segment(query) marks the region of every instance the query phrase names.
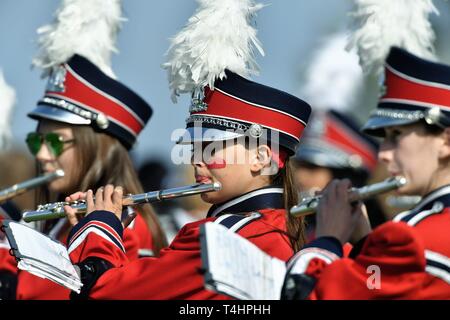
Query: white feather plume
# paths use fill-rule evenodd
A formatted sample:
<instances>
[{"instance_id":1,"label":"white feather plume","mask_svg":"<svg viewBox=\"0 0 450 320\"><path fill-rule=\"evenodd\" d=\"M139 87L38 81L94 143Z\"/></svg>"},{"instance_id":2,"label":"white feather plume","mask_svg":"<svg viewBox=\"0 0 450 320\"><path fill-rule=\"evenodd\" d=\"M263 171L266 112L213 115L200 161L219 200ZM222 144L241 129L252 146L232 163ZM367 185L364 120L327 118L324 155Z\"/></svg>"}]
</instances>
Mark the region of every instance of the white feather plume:
<instances>
[{"instance_id":1,"label":"white feather plume","mask_svg":"<svg viewBox=\"0 0 450 320\"><path fill-rule=\"evenodd\" d=\"M301 96L312 105L316 109L327 109L331 108L343 111L353 107L359 92L363 84L363 73L358 61L358 57L355 50L346 51L346 47L348 39L347 35L343 33L338 33L324 39L323 44L316 51L306 71L303 87L301 89Z\"/></svg>"},{"instance_id":2,"label":"white feather plume","mask_svg":"<svg viewBox=\"0 0 450 320\"><path fill-rule=\"evenodd\" d=\"M438 10L434 7L432 0L354 0L356 4L356 10L350 14L353 16L356 30L353 35L349 45L356 48L361 60L359 60L365 72L373 72L379 75L383 69L383 64L385 59L389 52L391 46L398 46L424 59L435 60L434 47L435 34L428 19L431 13L439 14Z\"/></svg>"},{"instance_id":3,"label":"white feather plume","mask_svg":"<svg viewBox=\"0 0 450 320\"><path fill-rule=\"evenodd\" d=\"M37 30L38 36L39 51L32 64L44 69L43 77L48 75L52 69L62 63L66 62L72 55L77 54L81 55L89 60L96 65L106 74L111 77L116 78L111 68L111 56L112 52L117 52L115 45L117 34L121 27L121 23L125 20L122 16L121 4L120 0L63 0L61 5L55 13L55 21L51 24L42 26Z\"/></svg>"},{"instance_id":4,"label":"white feather plume","mask_svg":"<svg viewBox=\"0 0 450 320\"><path fill-rule=\"evenodd\" d=\"M256 36L257 31L252 25L252 20L256 12L264 5L256 4L254 0L197 0L199 6L184 28L171 40L171 45L167 53L167 62L162 65L168 71L169 85L172 92L172 100L176 103L176 97L181 93L192 92L207 85L213 89L215 79L223 79L226 69L247 78L258 73L259 69L255 59L255 48L260 54L265 55L262 47Z\"/></svg>"},{"instance_id":5,"label":"white feather plume","mask_svg":"<svg viewBox=\"0 0 450 320\"><path fill-rule=\"evenodd\" d=\"M6 82L3 75L3 73L0 69L0 111L2 116L0 118L0 150L2 150L7 146L11 136L10 126L12 118L13 109L15 105L16 101L16 97L15 90L10 86Z\"/></svg>"}]
</instances>

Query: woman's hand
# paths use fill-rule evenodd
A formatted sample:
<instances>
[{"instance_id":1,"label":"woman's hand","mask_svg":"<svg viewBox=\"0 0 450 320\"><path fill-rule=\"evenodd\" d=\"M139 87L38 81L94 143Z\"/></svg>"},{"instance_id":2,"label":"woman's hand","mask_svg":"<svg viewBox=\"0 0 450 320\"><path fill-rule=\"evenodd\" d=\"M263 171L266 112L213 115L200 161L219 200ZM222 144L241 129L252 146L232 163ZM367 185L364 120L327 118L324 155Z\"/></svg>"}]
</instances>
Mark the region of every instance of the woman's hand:
<instances>
[{"instance_id":1,"label":"woman's hand","mask_svg":"<svg viewBox=\"0 0 450 320\"><path fill-rule=\"evenodd\" d=\"M79 215L78 215L76 210L71 207L67 205L64 208L66 215L71 226L75 226L79 221ZM67 202L72 202L77 201L86 200L86 197L89 192L92 196L92 190L88 190L87 192L82 192L80 191L70 195L70 196L66 197L65 200Z\"/></svg>"},{"instance_id":2,"label":"woman's hand","mask_svg":"<svg viewBox=\"0 0 450 320\"><path fill-rule=\"evenodd\" d=\"M348 191L351 186L351 182L347 179L342 180L332 180L321 193L322 197L318 206L316 220L316 237L332 236L336 238L343 244L349 241L357 222L362 214L362 202L352 205L349 201L349 193Z\"/></svg>"},{"instance_id":3,"label":"woman's hand","mask_svg":"<svg viewBox=\"0 0 450 320\"><path fill-rule=\"evenodd\" d=\"M94 211L98 210L102 210L109 211L115 214L118 219L121 220L122 210L123 188L119 186L114 187L113 185L109 184L104 187L100 187L96 192L94 200L93 191L89 189L87 193L79 192L75 193L65 198L68 202L80 200L86 200L87 210L86 215L87 215ZM77 211L69 206L64 206L65 211L69 221L72 226L76 225L78 222Z\"/></svg>"}]
</instances>

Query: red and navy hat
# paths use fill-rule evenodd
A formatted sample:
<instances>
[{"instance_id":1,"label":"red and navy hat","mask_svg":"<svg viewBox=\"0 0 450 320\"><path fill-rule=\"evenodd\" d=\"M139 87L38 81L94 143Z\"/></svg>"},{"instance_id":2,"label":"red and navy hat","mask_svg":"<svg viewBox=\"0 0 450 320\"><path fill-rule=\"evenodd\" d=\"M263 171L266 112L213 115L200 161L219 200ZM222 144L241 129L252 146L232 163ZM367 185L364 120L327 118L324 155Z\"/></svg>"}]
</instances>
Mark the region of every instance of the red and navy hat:
<instances>
[{"instance_id":1,"label":"red and navy hat","mask_svg":"<svg viewBox=\"0 0 450 320\"><path fill-rule=\"evenodd\" d=\"M349 169L357 171L361 170L369 173L377 166L377 151L378 147L376 142L365 134L360 132L359 127L356 122L349 116L334 110L329 110L325 112L315 113L312 118L295 156L295 160L306 162L318 166L336 169Z\"/></svg>"},{"instance_id":2,"label":"red and navy hat","mask_svg":"<svg viewBox=\"0 0 450 320\"><path fill-rule=\"evenodd\" d=\"M82 56L75 54L67 61L54 70L49 78L44 97L39 101L36 108L27 115L34 119L46 119L76 125L91 125L97 130L108 134L116 138L128 149L132 147L137 137L151 117L152 109L148 103L126 86L102 72L97 66Z\"/></svg>"},{"instance_id":3,"label":"red and navy hat","mask_svg":"<svg viewBox=\"0 0 450 320\"><path fill-rule=\"evenodd\" d=\"M224 79L215 81L213 91L206 87L204 91L204 96L199 99L193 99L189 117L186 121L187 125L185 135L181 137L179 143L193 143L197 141L217 141L237 138L246 134L258 139L266 129L268 140L274 142L271 137L277 136L279 145L283 146L289 154L294 154L312 110L308 103L288 93L246 79L226 69L226 75ZM196 127L201 127L201 134L196 134Z\"/></svg>"},{"instance_id":4,"label":"red and navy hat","mask_svg":"<svg viewBox=\"0 0 450 320\"><path fill-rule=\"evenodd\" d=\"M363 129L367 133L376 136L384 136L384 127L410 124L423 121L430 125L436 125L442 127L450 127L450 66L445 65L420 58L398 47L392 47L385 63L385 75L383 91L377 109L373 111Z\"/></svg>"}]
</instances>

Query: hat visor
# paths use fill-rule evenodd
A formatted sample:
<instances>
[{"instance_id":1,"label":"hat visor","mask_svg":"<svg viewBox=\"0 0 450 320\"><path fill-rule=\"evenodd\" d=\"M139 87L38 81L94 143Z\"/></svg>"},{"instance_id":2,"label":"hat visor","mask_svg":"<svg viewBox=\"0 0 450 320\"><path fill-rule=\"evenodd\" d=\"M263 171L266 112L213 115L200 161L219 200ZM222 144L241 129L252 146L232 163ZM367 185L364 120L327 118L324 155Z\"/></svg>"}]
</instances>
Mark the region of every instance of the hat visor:
<instances>
[{"instance_id":1,"label":"hat visor","mask_svg":"<svg viewBox=\"0 0 450 320\"><path fill-rule=\"evenodd\" d=\"M91 124L91 120L84 118L66 110L52 106L44 105L38 105L35 109L28 113L28 116L33 119L38 120L44 119L71 124L80 125L87 125Z\"/></svg>"},{"instance_id":2,"label":"hat visor","mask_svg":"<svg viewBox=\"0 0 450 320\"><path fill-rule=\"evenodd\" d=\"M185 129L184 133L180 137L176 143L179 144L191 144L197 142L204 142L223 141L233 139L244 136L244 133L239 133L228 131L219 130L219 129L201 127L190 127Z\"/></svg>"},{"instance_id":3,"label":"hat visor","mask_svg":"<svg viewBox=\"0 0 450 320\"><path fill-rule=\"evenodd\" d=\"M401 126L415 123L420 121L420 119L401 119L388 117L376 116L371 116L366 123L362 128L361 131L372 136L379 137L384 137L385 135L384 129L388 127L395 126Z\"/></svg>"}]
</instances>

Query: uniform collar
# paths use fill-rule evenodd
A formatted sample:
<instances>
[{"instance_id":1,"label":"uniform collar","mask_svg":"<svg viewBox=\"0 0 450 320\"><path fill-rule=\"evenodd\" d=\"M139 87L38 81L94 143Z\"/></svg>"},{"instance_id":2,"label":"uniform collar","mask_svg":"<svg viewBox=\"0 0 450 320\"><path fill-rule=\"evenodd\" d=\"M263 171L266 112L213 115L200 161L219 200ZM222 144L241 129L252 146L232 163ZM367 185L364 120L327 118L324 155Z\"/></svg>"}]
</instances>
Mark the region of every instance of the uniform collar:
<instances>
[{"instance_id":1,"label":"uniform collar","mask_svg":"<svg viewBox=\"0 0 450 320\"><path fill-rule=\"evenodd\" d=\"M449 206L450 204L450 185L445 185L431 192L427 195L423 197L423 198L416 206L413 210L416 211L420 211L424 210L429 209L431 208L434 202L439 201L443 203L445 207Z\"/></svg>"},{"instance_id":2,"label":"uniform collar","mask_svg":"<svg viewBox=\"0 0 450 320\"><path fill-rule=\"evenodd\" d=\"M450 185L445 185L431 192L422 198L422 200L412 209L408 211L400 213L394 218L394 221L402 221L407 222L411 220L416 216L420 214L424 211L434 211L435 213L442 212L443 208L450 207Z\"/></svg>"},{"instance_id":3,"label":"uniform collar","mask_svg":"<svg viewBox=\"0 0 450 320\"><path fill-rule=\"evenodd\" d=\"M223 203L214 205L208 210L208 217L216 217L226 213L230 213L234 214L239 213L256 211L269 208L278 209L284 209L283 200L283 188L271 186L252 191Z\"/></svg>"}]
</instances>

